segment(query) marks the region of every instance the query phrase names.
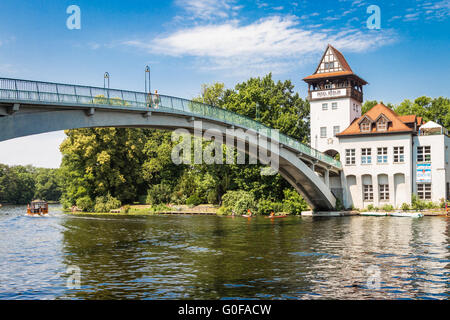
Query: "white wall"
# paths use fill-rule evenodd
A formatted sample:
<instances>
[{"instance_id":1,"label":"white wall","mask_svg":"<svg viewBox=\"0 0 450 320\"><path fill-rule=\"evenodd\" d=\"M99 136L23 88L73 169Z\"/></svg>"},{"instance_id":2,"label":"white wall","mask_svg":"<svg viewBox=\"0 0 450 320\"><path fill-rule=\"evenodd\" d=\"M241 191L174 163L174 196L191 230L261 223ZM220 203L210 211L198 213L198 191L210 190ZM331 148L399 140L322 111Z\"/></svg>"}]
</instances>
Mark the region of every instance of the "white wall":
<instances>
[{"instance_id":1,"label":"white wall","mask_svg":"<svg viewBox=\"0 0 450 320\"><path fill-rule=\"evenodd\" d=\"M449 176L448 154L450 142L448 137L444 135L431 135L427 136L418 136L414 137L414 172L415 172L417 156L417 146L431 146L431 174L432 172L431 182L432 202L439 203L441 199L446 198L446 182L450 181ZM413 181L413 192L417 193L416 174L414 174Z\"/></svg>"},{"instance_id":2,"label":"white wall","mask_svg":"<svg viewBox=\"0 0 450 320\"><path fill-rule=\"evenodd\" d=\"M344 172L347 182L347 191L351 198L351 201L356 208L364 208L371 204L377 207L381 207L386 204L390 204L395 207L399 207L404 203L410 203L411 198L412 182L411 178L412 172L412 134L388 134L386 135L375 135L368 136L339 138L339 150ZM363 179L372 180L374 201L363 201ZM379 180L387 179L389 186L389 201L383 201L379 200ZM388 147L388 160L387 164L377 164L377 147ZM393 148L404 146L405 161L402 163L393 163ZM361 164L361 148L372 148L372 164ZM345 153L345 149L355 149L356 155L356 161L355 165L346 165ZM356 185L353 184L356 180Z\"/></svg>"},{"instance_id":3,"label":"white wall","mask_svg":"<svg viewBox=\"0 0 450 320\"><path fill-rule=\"evenodd\" d=\"M338 139L334 137L333 130L333 126L339 126L341 131L345 130L355 118L359 118L361 115L361 104L355 100L350 98L336 98L336 99L312 101L310 105L310 114L311 124L310 128L311 138L311 146L316 149L323 152L330 150L337 150L338 146ZM327 138L320 138L320 127L327 127ZM322 103L328 103L328 110L324 111L322 109ZM335 101L338 105L337 111L332 109L332 105ZM353 110L353 104L357 105L357 110Z\"/></svg>"}]
</instances>

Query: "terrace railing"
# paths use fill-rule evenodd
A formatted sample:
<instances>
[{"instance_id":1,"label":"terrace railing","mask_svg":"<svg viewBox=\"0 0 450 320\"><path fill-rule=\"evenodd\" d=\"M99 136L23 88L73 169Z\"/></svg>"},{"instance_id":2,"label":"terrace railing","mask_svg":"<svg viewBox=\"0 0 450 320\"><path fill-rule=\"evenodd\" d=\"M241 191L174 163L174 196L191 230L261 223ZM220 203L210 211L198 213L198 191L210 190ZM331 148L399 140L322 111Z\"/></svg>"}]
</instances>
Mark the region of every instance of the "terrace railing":
<instances>
[{"instance_id":1,"label":"terrace railing","mask_svg":"<svg viewBox=\"0 0 450 320\"><path fill-rule=\"evenodd\" d=\"M113 106L117 108L132 108L167 110L198 116L206 117L232 125L253 130L270 138L273 129L250 118L221 108L176 97L123 90L44 82L4 78L0 78L0 101L23 102L28 102L59 105L104 106ZM278 142L295 150L339 169L343 168L341 163L335 159L285 134L280 133L274 137Z\"/></svg>"}]
</instances>

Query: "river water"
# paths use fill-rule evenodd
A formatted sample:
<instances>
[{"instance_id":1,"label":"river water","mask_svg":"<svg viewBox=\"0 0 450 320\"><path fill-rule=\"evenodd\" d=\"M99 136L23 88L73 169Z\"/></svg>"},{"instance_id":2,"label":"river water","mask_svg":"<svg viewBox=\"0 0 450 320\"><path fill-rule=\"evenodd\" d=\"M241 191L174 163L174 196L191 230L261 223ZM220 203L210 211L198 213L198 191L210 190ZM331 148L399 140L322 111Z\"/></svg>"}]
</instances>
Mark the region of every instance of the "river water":
<instances>
[{"instance_id":1,"label":"river water","mask_svg":"<svg viewBox=\"0 0 450 320\"><path fill-rule=\"evenodd\" d=\"M332 218L294 217L273 220L261 218L250 219L209 216L64 216L59 206L51 206L49 217L29 217L24 215L26 206L5 206L0 209L0 299L270 299L449 299L449 219L444 217L426 217L419 219L387 217L336 217Z\"/></svg>"}]
</instances>

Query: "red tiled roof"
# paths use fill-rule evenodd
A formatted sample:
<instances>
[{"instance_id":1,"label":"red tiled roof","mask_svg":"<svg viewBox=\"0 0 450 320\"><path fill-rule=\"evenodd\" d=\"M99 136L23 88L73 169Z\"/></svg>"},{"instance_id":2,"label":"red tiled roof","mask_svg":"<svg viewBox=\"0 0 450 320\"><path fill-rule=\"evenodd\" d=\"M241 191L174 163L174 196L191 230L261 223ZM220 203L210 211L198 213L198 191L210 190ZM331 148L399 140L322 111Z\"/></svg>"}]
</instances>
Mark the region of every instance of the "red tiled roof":
<instances>
[{"instance_id":1,"label":"red tiled roof","mask_svg":"<svg viewBox=\"0 0 450 320\"><path fill-rule=\"evenodd\" d=\"M405 115L401 116L398 116L398 117L402 122L407 123L412 123L416 122L416 115Z\"/></svg>"},{"instance_id":2,"label":"red tiled roof","mask_svg":"<svg viewBox=\"0 0 450 320\"><path fill-rule=\"evenodd\" d=\"M316 79L321 78L325 78L337 76L349 75L353 75L355 74L351 71L339 71L337 72L321 73L317 73L304 78L303 80Z\"/></svg>"},{"instance_id":3,"label":"red tiled roof","mask_svg":"<svg viewBox=\"0 0 450 320\"><path fill-rule=\"evenodd\" d=\"M327 48L324 53L317 68L316 69L314 74L306 77L303 79L304 81L309 80L325 78L341 76L347 76L352 75L356 77L365 84L367 84L368 83L364 80L360 78L355 74L353 72L350 66L341 52L329 44L328 44ZM324 57L329 48L331 49L342 67L343 71L331 72L317 73L317 72Z\"/></svg>"},{"instance_id":4,"label":"red tiled roof","mask_svg":"<svg viewBox=\"0 0 450 320\"><path fill-rule=\"evenodd\" d=\"M359 118L354 120L349 127L340 133L336 135L340 137L344 136L359 135L367 135L380 133L407 132L412 132L413 130L404 123L408 123L413 117L416 118L415 115L400 116L396 114L393 110L383 104L380 103L371 108L370 110ZM379 115L383 115L389 120L388 131L378 132L374 124L370 132L361 132L360 127L360 121L366 117L370 119L376 119L381 116ZM412 120L413 123L417 120Z\"/></svg>"}]
</instances>

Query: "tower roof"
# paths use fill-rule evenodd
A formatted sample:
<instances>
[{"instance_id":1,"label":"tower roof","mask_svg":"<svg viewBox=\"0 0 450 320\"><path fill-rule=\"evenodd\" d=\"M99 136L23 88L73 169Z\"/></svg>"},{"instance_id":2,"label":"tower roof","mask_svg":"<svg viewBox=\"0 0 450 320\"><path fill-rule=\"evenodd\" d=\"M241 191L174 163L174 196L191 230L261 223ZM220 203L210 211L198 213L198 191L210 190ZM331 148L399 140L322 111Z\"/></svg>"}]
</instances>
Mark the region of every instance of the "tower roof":
<instances>
[{"instance_id":1,"label":"tower roof","mask_svg":"<svg viewBox=\"0 0 450 320\"><path fill-rule=\"evenodd\" d=\"M311 80L343 76L349 76L354 77L360 80L363 84L367 84L367 82L355 74L346 60L342 53L332 46L329 43L321 59L321 60L314 73L314 74L304 78L303 80L307 82Z\"/></svg>"}]
</instances>

